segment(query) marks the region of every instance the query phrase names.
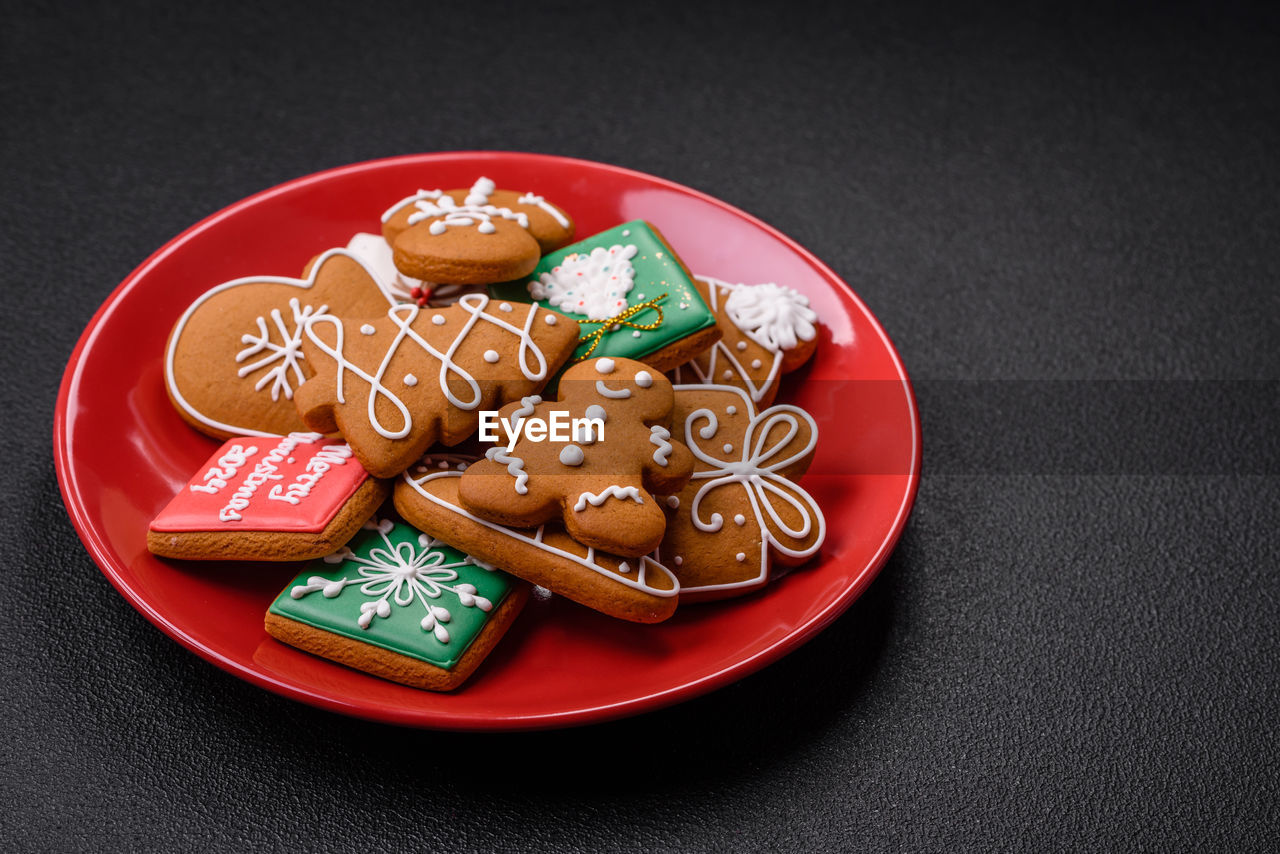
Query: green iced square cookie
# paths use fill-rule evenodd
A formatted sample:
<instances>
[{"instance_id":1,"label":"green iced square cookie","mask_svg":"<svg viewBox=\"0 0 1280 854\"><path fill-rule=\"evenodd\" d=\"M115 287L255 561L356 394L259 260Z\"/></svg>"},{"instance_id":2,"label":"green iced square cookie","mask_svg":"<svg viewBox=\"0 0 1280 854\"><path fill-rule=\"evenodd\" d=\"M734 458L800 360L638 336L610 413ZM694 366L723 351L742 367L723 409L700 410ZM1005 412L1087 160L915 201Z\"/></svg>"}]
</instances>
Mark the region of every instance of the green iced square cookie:
<instances>
[{"instance_id":1,"label":"green iced square cookie","mask_svg":"<svg viewBox=\"0 0 1280 854\"><path fill-rule=\"evenodd\" d=\"M386 520L366 525L341 552L309 564L271 604L270 612L321 630L417 659L446 670L453 668L514 585L512 577L491 568L405 524Z\"/></svg>"},{"instance_id":2,"label":"green iced square cookie","mask_svg":"<svg viewBox=\"0 0 1280 854\"><path fill-rule=\"evenodd\" d=\"M544 256L529 278L490 287L495 298L524 302L532 301L578 320L583 339L571 361L608 356L642 359L687 337L715 325L715 317L684 268L661 237L643 219L625 223Z\"/></svg>"}]
</instances>

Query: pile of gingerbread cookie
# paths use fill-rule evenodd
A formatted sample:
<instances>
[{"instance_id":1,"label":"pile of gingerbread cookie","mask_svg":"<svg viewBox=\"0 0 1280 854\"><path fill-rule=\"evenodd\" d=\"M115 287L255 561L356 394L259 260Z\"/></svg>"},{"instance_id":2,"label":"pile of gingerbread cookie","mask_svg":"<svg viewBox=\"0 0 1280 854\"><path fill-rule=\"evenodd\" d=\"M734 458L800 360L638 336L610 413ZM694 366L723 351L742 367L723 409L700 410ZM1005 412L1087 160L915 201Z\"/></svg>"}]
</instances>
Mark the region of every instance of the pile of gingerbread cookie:
<instances>
[{"instance_id":1,"label":"pile of gingerbread cookie","mask_svg":"<svg viewBox=\"0 0 1280 854\"><path fill-rule=\"evenodd\" d=\"M417 191L383 213L381 234L362 233L311 260L299 279L256 275L220 284L198 297L177 321L166 345L165 374L170 400L191 427L225 442L149 526L147 547L159 556L196 560L312 561L288 583L266 611L266 630L280 641L366 672L419 688L452 690L470 675L518 616L534 585L619 619L656 624L687 604L739 595L764 587L779 568L800 564L820 548L826 528L821 511L797 481L810 465L818 435L812 417L793 405L773 405L781 376L807 361L817 344L817 319L805 296L778 284L733 284L690 273L662 234L644 220L629 221L575 243L571 214L536 193L500 189L483 176L467 189Z\"/></svg>"}]
</instances>

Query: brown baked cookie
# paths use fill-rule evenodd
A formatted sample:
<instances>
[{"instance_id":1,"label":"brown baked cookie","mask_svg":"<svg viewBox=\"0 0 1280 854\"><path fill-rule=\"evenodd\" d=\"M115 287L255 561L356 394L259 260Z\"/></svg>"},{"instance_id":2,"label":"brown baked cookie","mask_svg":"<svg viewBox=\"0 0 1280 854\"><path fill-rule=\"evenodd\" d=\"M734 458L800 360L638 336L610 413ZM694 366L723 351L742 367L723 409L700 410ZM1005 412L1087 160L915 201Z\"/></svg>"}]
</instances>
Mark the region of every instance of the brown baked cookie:
<instances>
[{"instance_id":1,"label":"brown baked cookie","mask_svg":"<svg viewBox=\"0 0 1280 854\"><path fill-rule=\"evenodd\" d=\"M733 284L705 276L696 276L697 287L714 313L723 337L709 349L674 370L673 382L735 385L746 390L757 407L766 407L772 403L777 393L780 374L800 368L812 355L817 345L817 314L810 308L808 299L791 288L771 283L753 285Z\"/></svg>"},{"instance_id":2,"label":"brown baked cookie","mask_svg":"<svg viewBox=\"0 0 1280 854\"><path fill-rule=\"evenodd\" d=\"M404 474L395 487L395 505L398 512L414 526L480 559L502 567L512 574L607 615L632 622L655 623L670 618L678 605L679 585L674 575L651 554L638 558L626 558L602 552L579 543L553 523L530 529L509 527L481 519L462 508L457 489L463 473L475 458L437 454L428 456Z\"/></svg>"},{"instance_id":3,"label":"brown baked cookie","mask_svg":"<svg viewBox=\"0 0 1280 854\"><path fill-rule=\"evenodd\" d=\"M685 442L695 458L695 469L688 486L665 501L671 513L659 554L680 580L682 601L695 602L740 595L767 585L774 561L790 566L803 562L821 547L825 534L825 518L811 496L795 482L809 467L817 441L817 428L811 417L797 406L779 405L756 412L746 391L734 386L693 385L675 387L674 433Z\"/></svg>"},{"instance_id":4,"label":"brown baked cookie","mask_svg":"<svg viewBox=\"0 0 1280 854\"><path fill-rule=\"evenodd\" d=\"M421 308L413 304L397 305L376 319L348 319L325 315L314 317L306 328L301 348L316 375L297 391L294 402L305 424L324 434L339 430L363 465L378 478L400 474L438 440L452 446L474 434L482 411L538 391L571 353L577 338L576 325L554 312L531 305L492 300L483 294L469 294L446 308Z\"/></svg>"},{"instance_id":5,"label":"brown baked cookie","mask_svg":"<svg viewBox=\"0 0 1280 854\"><path fill-rule=\"evenodd\" d=\"M470 189L420 191L394 204L383 216L383 235L392 248L395 266L406 276L439 284L488 284L528 275L542 254L567 243L573 236L573 222L565 212L536 194L496 189L492 181L481 176Z\"/></svg>"},{"instance_id":6,"label":"brown baked cookie","mask_svg":"<svg viewBox=\"0 0 1280 854\"><path fill-rule=\"evenodd\" d=\"M660 542L667 522L656 495L674 493L687 482L693 462L688 450L668 432L674 396L669 382L660 372L633 360L602 358L579 363L564 373L558 389L559 402L545 402L535 395L504 408L499 415L507 435L494 436L498 443L486 451L486 459L470 467L460 482L460 498L465 509L488 521L522 528L560 520L570 536L583 544L613 554L637 557L652 551ZM564 426L560 438L555 435L556 424Z\"/></svg>"},{"instance_id":7,"label":"brown baked cookie","mask_svg":"<svg viewBox=\"0 0 1280 854\"><path fill-rule=\"evenodd\" d=\"M396 302L359 259L344 250L333 249L314 259L303 279L255 276L232 280L210 289L191 304L174 326L166 345L165 376L168 393L179 414L194 428L216 438L251 435L280 435L306 429L292 402L293 393L312 373L301 347L305 326L313 316L327 312L340 316L379 316Z\"/></svg>"},{"instance_id":8,"label":"brown baked cookie","mask_svg":"<svg viewBox=\"0 0 1280 854\"><path fill-rule=\"evenodd\" d=\"M401 523L385 519L369 524L341 551L306 567L273 602L265 617L265 629L277 640L370 674L418 688L440 691L453 690L466 680L506 632L528 599L529 585Z\"/></svg>"},{"instance_id":9,"label":"brown baked cookie","mask_svg":"<svg viewBox=\"0 0 1280 854\"><path fill-rule=\"evenodd\" d=\"M150 524L147 537L148 550L159 556L196 560L250 560L281 561L306 560L329 554L341 547L380 506L391 490L387 483L370 477L345 443L313 433L296 433L285 436L227 440Z\"/></svg>"}]
</instances>

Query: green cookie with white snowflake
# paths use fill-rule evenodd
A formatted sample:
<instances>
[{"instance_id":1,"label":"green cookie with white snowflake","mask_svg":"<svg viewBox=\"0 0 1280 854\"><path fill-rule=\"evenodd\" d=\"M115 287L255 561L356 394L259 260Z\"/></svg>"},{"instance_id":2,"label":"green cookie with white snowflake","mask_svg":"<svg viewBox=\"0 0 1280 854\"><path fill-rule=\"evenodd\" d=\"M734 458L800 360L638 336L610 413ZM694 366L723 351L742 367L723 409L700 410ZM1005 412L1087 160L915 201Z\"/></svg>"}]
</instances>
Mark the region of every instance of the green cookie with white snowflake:
<instances>
[{"instance_id":1,"label":"green cookie with white snowflake","mask_svg":"<svg viewBox=\"0 0 1280 854\"><path fill-rule=\"evenodd\" d=\"M571 361L575 363L589 358L622 357L643 362L664 372L702 353L722 337L715 316L700 293L689 270L655 227L641 219L617 226L544 256L528 279L491 286L491 294L510 301L534 301L578 321L581 339Z\"/></svg>"},{"instance_id":2,"label":"green cookie with white snowflake","mask_svg":"<svg viewBox=\"0 0 1280 854\"><path fill-rule=\"evenodd\" d=\"M403 523L384 520L369 523L342 551L307 566L272 603L264 619L268 633L281 642L382 678L425 690L448 691L462 684L498 642L528 600L530 585L436 540Z\"/></svg>"}]
</instances>

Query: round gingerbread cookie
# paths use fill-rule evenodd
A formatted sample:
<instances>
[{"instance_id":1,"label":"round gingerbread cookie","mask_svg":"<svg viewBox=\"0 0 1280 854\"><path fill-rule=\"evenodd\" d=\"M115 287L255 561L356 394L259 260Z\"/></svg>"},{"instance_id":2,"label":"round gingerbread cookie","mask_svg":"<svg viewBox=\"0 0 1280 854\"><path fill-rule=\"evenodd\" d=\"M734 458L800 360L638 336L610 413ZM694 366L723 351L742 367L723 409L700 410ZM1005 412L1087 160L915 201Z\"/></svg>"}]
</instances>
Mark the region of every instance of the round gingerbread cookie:
<instances>
[{"instance_id":1,"label":"round gingerbread cookie","mask_svg":"<svg viewBox=\"0 0 1280 854\"><path fill-rule=\"evenodd\" d=\"M422 190L394 204L382 217L384 238L392 248L396 269L410 278L441 284L488 284L518 278L532 271L541 255L567 243L573 236L573 223L566 212L536 194L497 189L493 181L482 176L469 189L441 190Z\"/></svg>"}]
</instances>

